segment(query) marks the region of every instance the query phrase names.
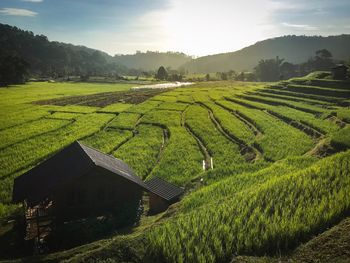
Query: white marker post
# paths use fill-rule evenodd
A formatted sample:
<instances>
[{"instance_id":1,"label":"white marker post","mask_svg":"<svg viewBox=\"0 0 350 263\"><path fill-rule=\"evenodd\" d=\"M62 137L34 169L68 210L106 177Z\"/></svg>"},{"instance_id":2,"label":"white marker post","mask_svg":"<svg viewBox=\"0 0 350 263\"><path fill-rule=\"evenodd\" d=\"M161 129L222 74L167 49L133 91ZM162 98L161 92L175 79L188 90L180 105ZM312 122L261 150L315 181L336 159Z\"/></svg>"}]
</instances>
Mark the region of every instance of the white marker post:
<instances>
[{"instance_id":1,"label":"white marker post","mask_svg":"<svg viewBox=\"0 0 350 263\"><path fill-rule=\"evenodd\" d=\"M213 169L213 158L211 156L211 169Z\"/></svg>"},{"instance_id":2,"label":"white marker post","mask_svg":"<svg viewBox=\"0 0 350 263\"><path fill-rule=\"evenodd\" d=\"M203 165L203 170L205 170L205 160L202 161Z\"/></svg>"}]
</instances>

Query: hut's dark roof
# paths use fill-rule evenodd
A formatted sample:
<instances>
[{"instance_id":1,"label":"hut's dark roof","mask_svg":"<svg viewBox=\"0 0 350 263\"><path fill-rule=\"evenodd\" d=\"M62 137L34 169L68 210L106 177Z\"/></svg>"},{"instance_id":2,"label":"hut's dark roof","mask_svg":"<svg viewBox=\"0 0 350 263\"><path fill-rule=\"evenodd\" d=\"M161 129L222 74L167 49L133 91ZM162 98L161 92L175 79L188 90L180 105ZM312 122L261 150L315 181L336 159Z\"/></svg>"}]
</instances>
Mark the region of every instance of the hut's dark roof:
<instances>
[{"instance_id":1,"label":"hut's dark roof","mask_svg":"<svg viewBox=\"0 0 350 263\"><path fill-rule=\"evenodd\" d=\"M138 177L137 177L129 166L120 160L78 142L73 143L53 156L14 180L13 195L13 202L20 202L27 198L29 205L36 204L49 196L50 192L54 190L73 179L87 174L92 168L99 167L109 171L137 184L143 188L147 189L147 188L143 181Z\"/></svg>"},{"instance_id":2,"label":"hut's dark roof","mask_svg":"<svg viewBox=\"0 0 350 263\"><path fill-rule=\"evenodd\" d=\"M157 177L156 177L146 181L145 182L145 183L150 192L151 192L168 201L171 201L176 198L183 194L184 190L184 189L169 183L162 179Z\"/></svg>"},{"instance_id":3,"label":"hut's dark roof","mask_svg":"<svg viewBox=\"0 0 350 263\"><path fill-rule=\"evenodd\" d=\"M88 146L82 144L78 142L79 144L86 153L91 159L94 163L95 165L120 175L131 181L135 182L143 187L145 187L144 183L139 177L135 175L133 171L127 164L120 160L112 156L103 153L95 149Z\"/></svg>"},{"instance_id":4,"label":"hut's dark roof","mask_svg":"<svg viewBox=\"0 0 350 263\"><path fill-rule=\"evenodd\" d=\"M343 69L348 69L348 67L346 65L342 64L337 64L336 66L331 69L340 69L345 68Z\"/></svg>"}]
</instances>

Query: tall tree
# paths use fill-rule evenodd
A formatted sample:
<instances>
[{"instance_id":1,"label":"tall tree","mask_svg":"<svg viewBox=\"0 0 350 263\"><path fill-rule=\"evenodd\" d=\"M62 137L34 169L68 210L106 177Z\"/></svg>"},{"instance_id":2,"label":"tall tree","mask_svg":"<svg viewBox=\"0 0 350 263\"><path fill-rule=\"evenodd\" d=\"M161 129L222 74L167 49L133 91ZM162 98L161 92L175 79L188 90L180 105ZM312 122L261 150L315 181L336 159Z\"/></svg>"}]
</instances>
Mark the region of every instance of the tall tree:
<instances>
[{"instance_id":1,"label":"tall tree","mask_svg":"<svg viewBox=\"0 0 350 263\"><path fill-rule=\"evenodd\" d=\"M307 68L309 72L314 71L329 71L330 69L331 68L335 66L335 64L333 61L331 52L326 49L320 49L322 50L318 50L315 52L315 56L311 58L305 63L304 67L306 67Z\"/></svg>"},{"instance_id":2,"label":"tall tree","mask_svg":"<svg viewBox=\"0 0 350 263\"><path fill-rule=\"evenodd\" d=\"M29 64L17 54L16 53L12 53L10 54L4 55L0 57L0 86L5 86L11 84L18 84L23 83L25 82L25 78L29 67Z\"/></svg>"},{"instance_id":3,"label":"tall tree","mask_svg":"<svg viewBox=\"0 0 350 263\"><path fill-rule=\"evenodd\" d=\"M168 74L165 68L163 67L165 66L160 66L157 72L156 77L157 79L162 80L166 80L168 76Z\"/></svg>"},{"instance_id":4,"label":"tall tree","mask_svg":"<svg viewBox=\"0 0 350 263\"><path fill-rule=\"evenodd\" d=\"M331 59L332 57L332 56L331 52L326 49L320 49L322 50L317 50L316 53L316 57L318 57L322 59Z\"/></svg>"},{"instance_id":5,"label":"tall tree","mask_svg":"<svg viewBox=\"0 0 350 263\"><path fill-rule=\"evenodd\" d=\"M276 59L265 59L260 60L258 64L254 69L255 74L259 80L263 81L276 81L280 79L280 67L284 59L280 59L277 55Z\"/></svg>"},{"instance_id":6,"label":"tall tree","mask_svg":"<svg viewBox=\"0 0 350 263\"><path fill-rule=\"evenodd\" d=\"M297 66L291 63L284 61L280 66L280 75L282 79L288 79L292 77L295 77L297 73L296 72Z\"/></svg>"}]
</instances>

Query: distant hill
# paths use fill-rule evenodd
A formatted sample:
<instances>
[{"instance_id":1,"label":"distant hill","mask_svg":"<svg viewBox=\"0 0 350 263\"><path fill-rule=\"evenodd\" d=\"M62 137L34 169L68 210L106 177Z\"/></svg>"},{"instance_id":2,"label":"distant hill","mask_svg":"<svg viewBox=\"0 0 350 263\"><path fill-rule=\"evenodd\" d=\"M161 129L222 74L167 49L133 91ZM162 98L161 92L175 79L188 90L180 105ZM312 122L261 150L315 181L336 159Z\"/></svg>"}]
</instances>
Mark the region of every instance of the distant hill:
<instances>
[{"instance_id":1,"label":"distant hill","mask_svg":"<svg viewBox=\"0 0 350 263\"><path fill-rule=\"evenodd\" d=\"M161 65L175 69L181 65L191 60L192 58L182 53L174 52L168 52L162 53L149 51L145 53L138 52L132 55L117 55L113 57L104 52L83 46L79 46L53 41L49 41L47 37L43 35L35 35L34 32L22 30L16 27L0 23L0 61L6 58L6 55L15 53L30 64L30 75L35 76L63 76L67 74L85 75L87 74L91 75L122 74L138 74L137 71L129 69L137 69L147 71L158 69Z\"/></svg>"},{"instance_id":2,"label":"distant hill","mask_svg":"<svg viewBox=\"0 0 350 263\"><path fill-rule=\"evenodd\" d=\"M235 52L232 52L200 57L184 64L183 67L191 72L204 73L233 70L238 71L246 70L250 71L256 66L259 60L273 58L277 56L284 59L289 62L294 63L300 63L304 62L309 58L314 55L317 50L327 48L333 55L335 59L346 60L350 58L350 35L344 35L324 37L318 36L292 36L285 36L264 40Z\"/></svg>"},{"instance_id":3,"label":"distant hill","mask_svg":"<svg viewBox=\"0 0 350 263\"><path fill-rule=\"evenodd\" d=\"M3 24L0 24L0 59L2 58L6 59L6 55L15 54L19 56L29 63L30 67L30 75L43 75L47 76L64 75L68 72L71 74L98 74L111 71L116 67L110 63L112 58L106 53L93 49L82 46L77 46L48 40L46 36L42 35L36 35L30 31L25 31L18 28Z\"/></svg>"},{"instance_id":4,"label":"distant hill","mask_svg":"<svg viewBox=\"0 0 350 263\"><path fill-rule=\"evenodd\" d=\"M192 58L184 53L174 52L157 52L147 51L146 53L138 52L132 55L115 55L113 61L117 63L125 66L129 68L139 69L144 70L156 70L162 65L165 67L171 67L172 69L176 69L182 65L192 60Z\"/></svg>"},{"instance_id":5,"label":"distant hill","mask_svg":"<svg viewBox=\"0 0 350 263\"><path fill-rule=\"evenodd\" d=\"M238 51L201 57L195 59L183 53L177 52L156 52L148 51L144 53L140 52L130 55L119 55L111 56L104 52L82 46L50 41L43 35L36 35L29 31L25 31L18 28L0 23L0 61L5 58L6 54L15 53L30 63L30 74L50 76L55 75L63 76L67 74L85 75L128 74L138 74L142 71L155 71L161 66L187 70L191 72L204 73L233 70L237 71L246 70L250 71L255 67L260 59L266 59L278 56L292 63L302 63L315 54L316 50L327 48L336 59L348 60L350 56L350 35L343 35L326 37L314 36L287 36L264 40Z\"/></svg>"}]
</instances>

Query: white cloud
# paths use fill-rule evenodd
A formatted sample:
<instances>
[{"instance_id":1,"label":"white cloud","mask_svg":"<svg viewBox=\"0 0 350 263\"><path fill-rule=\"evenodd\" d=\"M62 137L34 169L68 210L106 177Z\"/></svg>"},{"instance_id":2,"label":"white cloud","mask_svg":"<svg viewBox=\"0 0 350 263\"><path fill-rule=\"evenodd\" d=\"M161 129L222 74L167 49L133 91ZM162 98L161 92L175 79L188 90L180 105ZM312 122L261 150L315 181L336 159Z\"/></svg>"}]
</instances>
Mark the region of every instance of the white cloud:
<instances>
[{"instance_id":1,"label":"white cloud","mask_svg":"<svg viewBox=\"0 0 350 263\"><path fill-rule=\"evenodd\" d=\"M289 27L298 29L311 31L314 30L318 30L318 28L317 27L303 24L293 24L285 22L283 22L282 25L286 27Z\"/></svg>"},{"instance_id":2,"label":"white cloud","mask_svg":"<svg viewBox=\"0 0 350 263\"><path fill-rule=\"evenodd\" d=\"M35 17L38 13L27 9L13 8L4 8L0 9L0 14L2 14L12 16L20 16Z\"/></svg>"},{"instance_id":3,"label":"white cloud","mask_svg":"<svg viewBox=\"0 0 350 263\"><path fill-rule=\"evenodd\" d=\"M23 2L27 2L38 3L43 2L43 0L20 0Z\"/></svg>"}]
</instances>

